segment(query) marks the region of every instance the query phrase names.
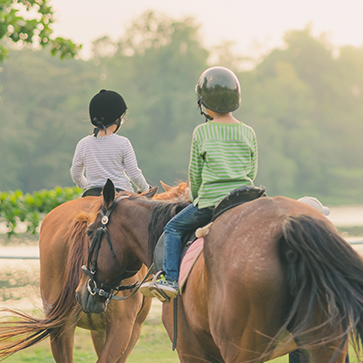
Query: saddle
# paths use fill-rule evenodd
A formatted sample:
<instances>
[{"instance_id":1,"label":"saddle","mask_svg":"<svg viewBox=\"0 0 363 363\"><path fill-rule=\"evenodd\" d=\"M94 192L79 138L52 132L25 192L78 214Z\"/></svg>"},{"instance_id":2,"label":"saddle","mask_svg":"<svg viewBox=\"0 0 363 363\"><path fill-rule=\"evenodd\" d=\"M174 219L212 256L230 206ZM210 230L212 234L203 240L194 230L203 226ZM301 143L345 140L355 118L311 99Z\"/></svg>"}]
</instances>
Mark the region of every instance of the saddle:
<instances>
[{"instance_id":1,"label":"saddle","mask_svg":"<svg viewBox=\"0 0 363 363\"><path fill-rule=\"evenodd\" d=\"M217 204L214 209L212 217L212 222L216 219L222 214L228 210L233 208L239 205L256 199L262 196L266 196L265 187L263 186L258 187L250 186L244 186L234 190Z\"/></svg>"},{"instance_id":2,"label":"saddle","mask_svg":"<svg viewBox=\"0 0 363 363\"><path fill-rule=\"evenodd\" d=\"M228 195L218 203L214 209L212 217L211 222L218 218L221 215L228 210L245 203L266 195L264 186L257 187L247 186L242 187L234 190ZM154 253L154 263L156 271L160 271L163 267L164 247L164 232L159 239L155 248ZM181 257L182 264L183 263L183 259L188 249L195 240L196 242L197 238L194 230L193 232L183 237L183 247Z\"/></svg>"},{"instance_id":3,"label":"saddle","mask_svg":"<svg viewBox=\"0 0 363 363\"><path fill-rule=\"evenodd\" d=\"M102 195L103 187L95 187L85 190L81 197L92 196L100 196ZM123 189L115 188L116 192L119 193L123 191Z\"/></svg>"}]
</instances>

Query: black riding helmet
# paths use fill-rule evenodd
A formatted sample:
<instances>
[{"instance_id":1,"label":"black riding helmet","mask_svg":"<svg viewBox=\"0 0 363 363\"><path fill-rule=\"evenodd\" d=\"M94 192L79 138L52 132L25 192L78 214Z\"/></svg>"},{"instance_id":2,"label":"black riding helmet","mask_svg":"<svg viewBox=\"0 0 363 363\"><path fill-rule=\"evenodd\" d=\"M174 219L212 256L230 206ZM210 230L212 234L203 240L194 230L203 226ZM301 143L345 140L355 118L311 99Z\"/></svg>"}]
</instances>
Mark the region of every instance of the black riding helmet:
<instances>
[{"instance_id":1,"label":"black riding helmet","mask_svg":"<svg viewBox=\"0 0 363 363\"><path fill-rule=\"evenodd\" d=\"M127 107L125 102L121 95L116 92L102 89L99 93L94 96L90 102L89 106L89 110L91 122L95 127L94 132L94 136L96 136L101 128L103 128L106 134L106 128L114 124L118 125L115 131L116 133L119 128L121 123L121 116L125 114Z\"/></svg>"},{"instance_id":2,"label":"black riding helmet","mask_svg":"<svg viewBox=\"0 0 363 363\"><path fill-rule=\"evenodd\" d=\"M211 67L204 71L200 77L195 89L198 99L198 104L201 108L201 104L213 111L219 113L226 113L234 111L240 106L241 100L240 84L235 74L227 68L223 67Z\"/></svg>"}]
</instances>

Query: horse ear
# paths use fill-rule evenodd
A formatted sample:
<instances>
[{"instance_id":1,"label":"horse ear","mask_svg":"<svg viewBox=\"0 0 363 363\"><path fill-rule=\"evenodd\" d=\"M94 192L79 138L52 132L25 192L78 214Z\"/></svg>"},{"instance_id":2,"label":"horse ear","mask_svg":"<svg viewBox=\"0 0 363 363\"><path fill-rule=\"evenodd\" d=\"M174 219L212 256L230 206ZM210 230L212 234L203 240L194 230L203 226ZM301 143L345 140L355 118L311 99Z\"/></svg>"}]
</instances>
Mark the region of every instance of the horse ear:
<instances>
[{"instance_id":1,"label":"horse ear","mask_svg":"<svg viewBox=\"0 0 363 363\"><path fill-rule=\"evenodd\" d=\"M148 198L149 199L150 199L157 193L158 189L158 187L154 187L150 188L147 192L142 193L142 196L144 196Z\"/></svg>"},{"instance_id":2,"label":"horse ear","mask_svg":"<svg viewBox=\"0 0 363 363\"><path fill-rule=\"evenodd\" d=\"M181 182L178 187L178 190L181 192L179 193L183 193L188 186L186 182Z\"/></svg>"},{"instance_id":3,"label":"horse ear","mask_svg":"<svg viewBox=\"0 0 363 363\"><path fill-rule=\"evenodd\" d=\"M166 184L161 181L160 182L164 190L167 191L171 189L172 187Z\"/></svg>"},{"instance_id":4,"label":"horse ear","mask_svg":"<svg viewBox=\"0 0 363 363\"><path fill-rule=\"evenodd\" d=\"M107 209L110 206L115 198L115 188L113 182L109 179L108 178L103 188L103 193L102 191L104 203Z\"/></svg>"}]
</instances>

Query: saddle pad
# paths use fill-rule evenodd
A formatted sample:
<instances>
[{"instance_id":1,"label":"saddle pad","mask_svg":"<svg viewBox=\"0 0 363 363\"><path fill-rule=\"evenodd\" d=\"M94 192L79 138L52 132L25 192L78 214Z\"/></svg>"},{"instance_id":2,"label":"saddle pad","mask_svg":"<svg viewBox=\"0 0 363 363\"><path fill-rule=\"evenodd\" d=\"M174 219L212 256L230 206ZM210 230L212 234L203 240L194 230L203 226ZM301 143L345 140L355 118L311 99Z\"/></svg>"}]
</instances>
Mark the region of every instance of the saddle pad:
<instances>
[{"instance_id":1,"label":"saddle pad","mask_svg":"<svg viewBox=\"0 0 363 363\"><path fill-rule=\"evenodd\" d=\"M203 249L204 243L204 238L202 237L203 238L199 238L193 242L187 250L183 259L182 260L180 268L179 281L179 285L180 291L181 293L187 280L189 274L193 266Z\"/></svg>"}]
</instances>

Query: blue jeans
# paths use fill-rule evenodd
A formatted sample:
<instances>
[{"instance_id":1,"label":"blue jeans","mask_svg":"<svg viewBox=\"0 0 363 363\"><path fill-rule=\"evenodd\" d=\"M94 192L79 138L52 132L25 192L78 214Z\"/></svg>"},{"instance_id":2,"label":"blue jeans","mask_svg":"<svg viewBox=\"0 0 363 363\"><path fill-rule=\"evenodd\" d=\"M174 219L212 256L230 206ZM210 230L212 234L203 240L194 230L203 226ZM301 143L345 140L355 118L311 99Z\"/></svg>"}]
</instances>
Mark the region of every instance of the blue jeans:
<instances>
[{"instance_id":1,"label":"blue jeans","mask_svg":"<svg viewBox=\"0 0 363 363\"><path fill-rule=\"evenodd\" d=\"M182 249L182 240L183 236L194 231L198 228L206 225L211 221L213 210L212 208L204 208L200 209L192 204L190 205L177 214L174 218L170 220L164 229L165 234L164 239L165 244L164 248L163 271L164 269L166 279L177 281L179 276L180 261Z\"/></svg>"}]
</instances>

